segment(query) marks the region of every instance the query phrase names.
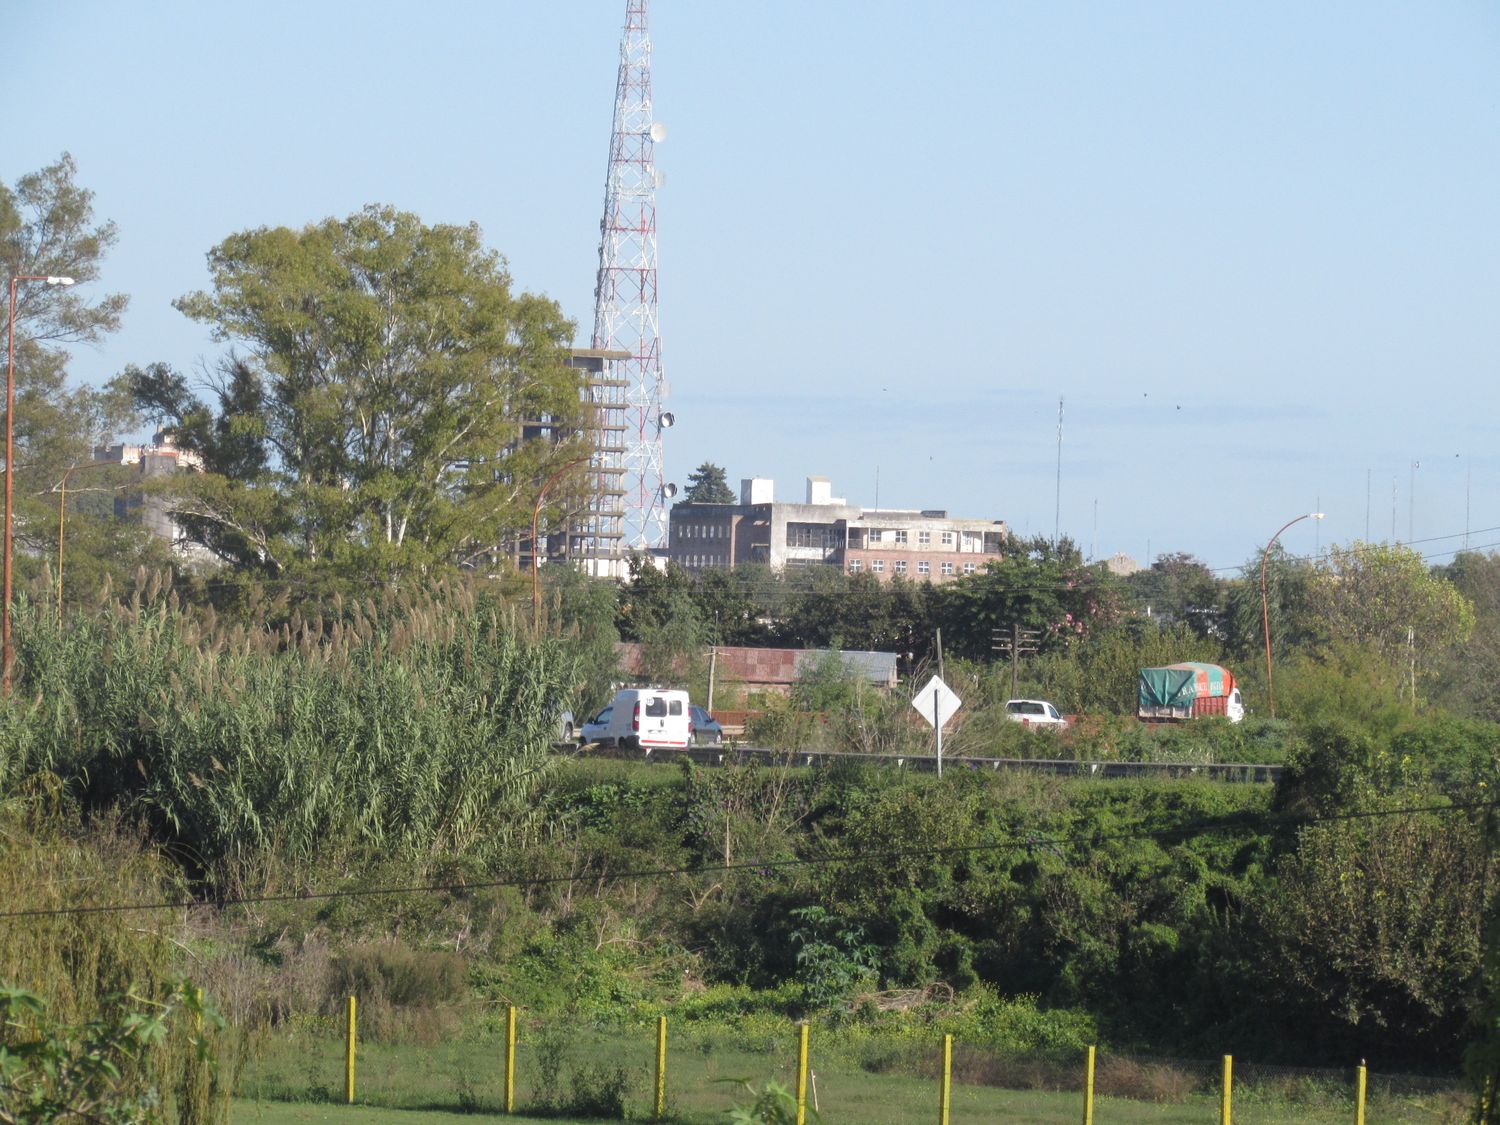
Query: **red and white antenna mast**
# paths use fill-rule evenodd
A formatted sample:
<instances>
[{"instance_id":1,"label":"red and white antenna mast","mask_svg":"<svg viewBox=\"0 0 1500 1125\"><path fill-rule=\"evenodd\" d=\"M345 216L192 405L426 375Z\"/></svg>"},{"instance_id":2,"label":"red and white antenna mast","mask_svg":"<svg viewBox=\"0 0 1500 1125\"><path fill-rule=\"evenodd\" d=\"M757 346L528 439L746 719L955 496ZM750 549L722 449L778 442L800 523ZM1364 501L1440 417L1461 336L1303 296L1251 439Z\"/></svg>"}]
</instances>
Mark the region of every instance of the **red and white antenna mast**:
<instances>
[{"instance_id":1,"label":"red and white antenna mast","mask_svg":"<svg viewBox=\"0 0 1500 1125\"><path fill-rule=\"evenodd\" d=\"M647 18L648 0L627 0L626 21L622 37L599 254L592 347L628 352L630 359L610 361L625 384L623 492L625 547L650 548L665 544L667 528L666 504L677 489L665 481L661 437L674 418L662 408L669 389L662 372L657 295L657 250L655 192L662 181L654 165L654 146L665 138L665 127L653 118L651 83L651 46Z\"/></svg>"}]
</instances>

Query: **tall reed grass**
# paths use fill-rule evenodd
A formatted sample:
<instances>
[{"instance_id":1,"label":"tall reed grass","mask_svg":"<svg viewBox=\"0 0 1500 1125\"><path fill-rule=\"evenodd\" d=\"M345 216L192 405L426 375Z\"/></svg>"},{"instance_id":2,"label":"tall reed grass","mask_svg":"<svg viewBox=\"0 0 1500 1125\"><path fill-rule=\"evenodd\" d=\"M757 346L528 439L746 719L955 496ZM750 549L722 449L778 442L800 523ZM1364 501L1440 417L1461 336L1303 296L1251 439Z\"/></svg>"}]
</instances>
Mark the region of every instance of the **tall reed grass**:
<instances>
[{"instance_id":1,"label":"tall reed grass","mask_svg":"<svg viewBox=\"0 0 1500 1125\"><path fill-rule=\"evenodd\" d=\"M279 869L309 874L361 854L423 866L494 859L506 845L534 835L542 825L540 794L554 765L550 750L555 708L577 679L576 657L568 641L530 635L499 605L487 605L463 585L331 606L328 618L292 615L286 625L255 627L185 607L165 585L152 580L126 602L109 600L59 626L47 604L21 599L15 608L16 690L0 707L0 796L38 777L54 775L87 810L115 809L143 821L191 873L225 889L274 855Z\"/></svg>"}]
</instances>

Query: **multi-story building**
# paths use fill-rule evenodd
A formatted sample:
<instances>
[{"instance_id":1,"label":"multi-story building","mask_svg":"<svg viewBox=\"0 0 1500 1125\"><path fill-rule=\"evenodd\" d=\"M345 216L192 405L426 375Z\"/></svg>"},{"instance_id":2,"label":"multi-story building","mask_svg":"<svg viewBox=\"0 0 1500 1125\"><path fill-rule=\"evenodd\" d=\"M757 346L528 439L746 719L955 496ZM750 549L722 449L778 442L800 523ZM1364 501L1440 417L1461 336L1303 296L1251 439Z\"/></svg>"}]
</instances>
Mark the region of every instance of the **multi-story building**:
<instances>
[{"instance_id":1,"label":"multi-story building","mask_svg":"<svg viewBox=\"0 0 1500 1125\"><path fill-rule=\"evenodd\" d=\"M545 418L524 422L520 433L521 442L543 440L559 443L583 434L593 452L587 465L578 467L577 475L584 487L574 490L571 509L561 525L538 535L542 562L568 561L591 576L622 579L628 576L628 550L624 545L624 458L626 445L625 398L628 381L620 374L619 365L631 357L627 351L573 348L566 363L583 374L581 420ZM533 564L533 547L528 536L522 536L509 548L518 570L528 574Z\"/></svg>"},{"instance_id":2,"label":"multi-story building","mask_svg":"<svg viewBox=\"0 0 1500 1125\"><path fill-rule=\"evenodd\" d=\"M1003 520L953 519L943 510L866 509L832 496L828 479L809 476L805 503L776 502L773 481L762 478L743 479L739 504L678 503L671 509L668 559L692 571L760 563L776 568L834 565L850 573L870 573L885 581L898 575L914 581L944 582L976 572L990 559L999 556L1010 531Z\"/></svg>"},{"instance_id":3,"label":"multi-story building","mask_svg":"<svg viewBox=\"0 0 1500 1125\"><path fill-rule=\"evenodd\" d=\"M196 453L179 449L167 433L156 433L152 444L121 443L93 449L94 464L119 466L132 469L142 482L170 475L183 469L202 470L202 460ZM119 519L136 518L150 531L168 543L180 555L191 562L204 563L211 561L211 555L199 546L187 540L165 499L144 489L127 486L117 490L114 501L114 514Z\"/></svg>"}]
</instances>

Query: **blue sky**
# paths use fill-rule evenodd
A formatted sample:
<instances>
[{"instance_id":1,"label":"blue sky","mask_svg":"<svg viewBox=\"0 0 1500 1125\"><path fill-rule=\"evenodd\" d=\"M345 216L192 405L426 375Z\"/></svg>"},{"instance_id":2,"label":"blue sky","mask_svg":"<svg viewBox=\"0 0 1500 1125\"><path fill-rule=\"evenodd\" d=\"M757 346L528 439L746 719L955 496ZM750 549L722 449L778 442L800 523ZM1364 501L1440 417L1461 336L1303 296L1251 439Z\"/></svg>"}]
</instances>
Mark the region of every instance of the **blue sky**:
<instances>
[{"instance_id":1,"label":"blue sky","mask_svg":"<svg viewBox=\"0 0 1500 1125\"><path fill-rule=\"evenodd\" d=\"M889 506L938 507L1050 536L1056 519L1089 553L1191 551L1215 567L1241 564L1287 519L1321 505L1329 518L1287 532L1289 549L1411 534L1438 562L1463 543L1500 544L1500 480L1493 421L1500 405L1500 6L1483 2L935 3L656 0L651 9L656 113L670 134L657 151L662 345L677 425L666 444L668 476L680 481L703 460L776 480L778 498L801 499L805 475L825 475L853 503ZM368 202L391 203L433 222L478 221L521 287L555 297L587 342L623 0L195 3L22 0L8 17L8 125L0 174L8 183L69 151L121 240L106 264L104 288L132 295L124 329L104 346L75 353L76 377L102 381L132 361L197 369L219 349L169 303L206 283L205 251L234 231L346 215ZM1057 493L1057 398L1066 400L1060 498Z\"/></svg>"}]
</instances>

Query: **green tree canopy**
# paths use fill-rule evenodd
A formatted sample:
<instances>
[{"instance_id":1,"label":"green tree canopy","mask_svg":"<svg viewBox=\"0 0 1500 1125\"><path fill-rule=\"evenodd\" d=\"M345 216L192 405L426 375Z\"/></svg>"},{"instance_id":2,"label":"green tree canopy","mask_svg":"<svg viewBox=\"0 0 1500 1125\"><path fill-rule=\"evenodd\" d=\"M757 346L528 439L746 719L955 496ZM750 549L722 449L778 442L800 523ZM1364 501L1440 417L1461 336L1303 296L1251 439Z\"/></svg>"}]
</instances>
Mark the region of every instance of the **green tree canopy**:
<instances>
[{"instance_id":1,"label":"green tree canopy","mask_svg":"<svg viewBox=\"0 0 1500 1125\"><path fill-rule=\"evenodd\" d=\"M1473 606L1454 585L1430 571L1419 553L1406 546L1356 542L1347 547L1333 546L1320 567L1309 592L1310 607L1328 644L1363 647L1389 665L1398 665L1415 673L1451 646L1466 641L1474 625Z\"/></svg>"},{"instance_id":2,"label":"green tree canopy","mask_svg":"<svg viewBox=\"0 0 1500 1125\"><path fill-rule=\"evenodd\" d=\"M1320 633L1316 615L1310 606L1311 588L1316 577L1311 561L1291 556L1278 541L1263 557L1259 551L1243 564L1240 578L1230 583L1226 592L1228 608L1224 621L1229 651L1242 659L1263 654L1268 620L1272 651L1279 656L1310 645ZM1263 606L1261 580L1262 561L1265 565L1265 600Z\"/></svg>"},{"instance_id":3,"label":"green tree canopy","mask_svg":"<svg viewBox=\"0 0 1500 1125\"><path fill-rule=\"evenodd\" d=\"M684 501L694 503L710 503L733 504L737 498L727 483L725 469L710 462L704 462L687 477L688 486L684 494Z\"/></svg>"},{"instance_id":4,"label":"green tree canopy","mask_svg":"<svg viewBox=\"0 0 1500 1125\"><path fill-rule=\"evenodd\" d=\"M10 277L72 277L73 286L53 286L37 280L17 283L14 311L16 405L15 562L21 588L40 574L46 561L55 564L59 524L59 486L68 467L89 464L96 446L110 444L116 434L139 424L127 397L107 388L68 386L68 343L93 344L117 329L128 298L119 294L94 295L105 255L118 237L114 223L94 220L93 193L76 184L76 163L65 153L54 164L19 178L13 189L0 183L0 264ZM66 533L68 545L67 590L92 597L107 579L119 584L139 566L160 567L172 561L167 545L137 524L114 519L114 496L128 474L93 468L69 478Z\"/></svg>"},{"instance_id":5,"label":"green tree canopy","mask_svg":"<svg viewBox=\"0 0 1500 1125\"><path fill-rule=\"evenodd\" d=\"M1124 580L1142 609L1167 623L1180 622L1187 624L1199 637L1224 636L1225 584L1202 561L1187 553L1168 553L1156 557L1150 567L1136 572Z\"/></svg>"},{"instance_id":6,"label":"green tree canopy","mask_svg":"<svg viewBox=\"0 0 1500 1125\"><path fill-rule=\"evenodd\" d=\"M93 343L119 327L119 318L129 300L125 295L113 294L90 300L87 285L100 277L100 263L117 238L115 223L94 223L93 193L75 184L76 164L65 152L55 164L19 178L13 190L0 183L0 258L8 280L19 275L72 277L76 284L68 287L24 282L18 285L15 309L18 357L23 339L39 347L75 342Z\"/></svg>"},{"instance_id":7,"label":"green tree canopy","mask_svg":"<svg viewBox=\"0 0 1500 1125\"><path fill-rule=\"evenodd\" d=\"M265 228L233 234L208 253L213 288L183 296L176 306L234 348L204 402L168 367L131 368L123 377L138 406L169 424L183 446L203 455L207 473L177 480L176 504L202 543L238 567L276 575L330 565L353 581L378 581L487 559L529 524L532 502L544 477L583 450L555 439L573 429L579 409L579 376L564 363L573 328L550 299L514 291L502 257L483 246L478 226L426 225L409 213L374 204L343 220L329 219L302 229Z\"/></svg>"},{"instance_id":8,"label":"green tree canopy","mask_svg":"<svg viewBox=\"0 0 1500 1125\"><path fill-rule=\"evenodd\" d=\"M1500 719L1500 556L1493 552L1463 552L1439 572L1474 607L1475 625L1468 643L1450 649L1433 665L1429 695L1457 713L1496 721Z\"/></svg>"},{"instance_id":9,"label":"green tree canopy","mask_svg":"<svg viewBox=\"0 0 1500 1125\"><path fill-rule=\"evenodd\" d=\"M1056 545L1044 536L1007 540L1001 557L988 559L984 569L937 589L945 643L954 654L973 659L990 659L996 631L1008 631L1016 626L1039 631L1039 649L1046 651L1069 645L1095 627L1115 620L1118 614L1118 581L1101 565L1086 566L1076 545L1066 537Z\"/></svg>"}]
</instances>

